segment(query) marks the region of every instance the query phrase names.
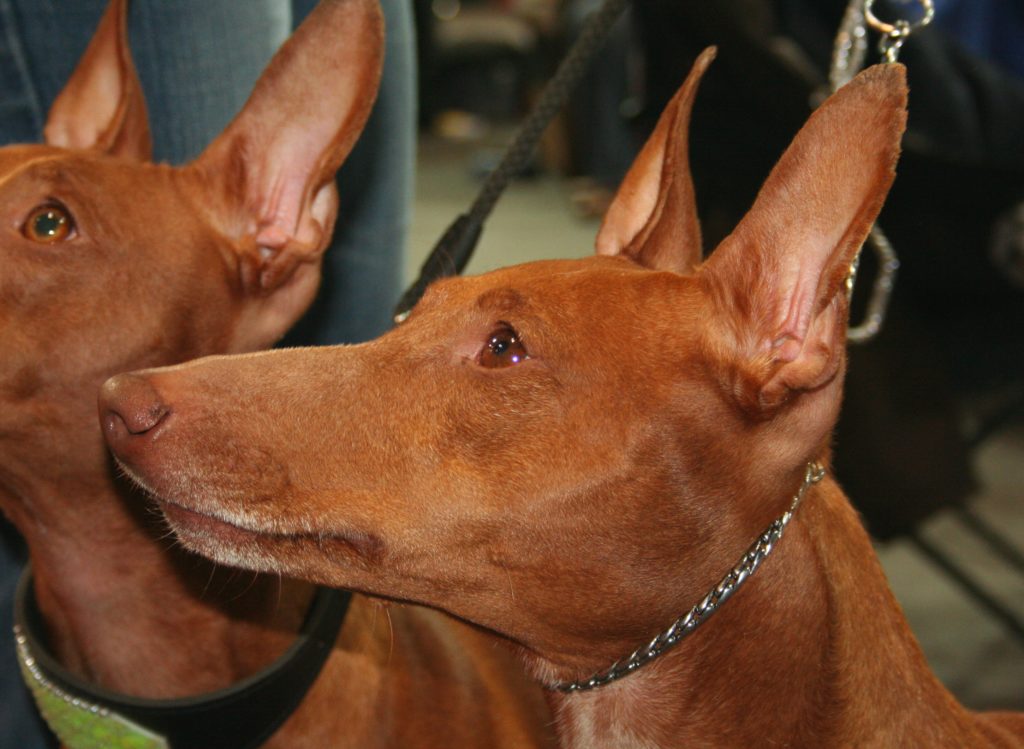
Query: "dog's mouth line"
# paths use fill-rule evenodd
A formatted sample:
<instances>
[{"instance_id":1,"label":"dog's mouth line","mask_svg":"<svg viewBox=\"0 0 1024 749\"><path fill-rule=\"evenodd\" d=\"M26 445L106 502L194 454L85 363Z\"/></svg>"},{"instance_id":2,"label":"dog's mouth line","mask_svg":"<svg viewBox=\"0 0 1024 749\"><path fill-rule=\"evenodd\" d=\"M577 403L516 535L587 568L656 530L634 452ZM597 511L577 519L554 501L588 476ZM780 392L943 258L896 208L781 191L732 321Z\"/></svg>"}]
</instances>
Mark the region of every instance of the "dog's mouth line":
<instances>
[{"instance_id":1,"label":"dog's mouth line","mask_svg":"<svg viewBox=\"0 0 1024 749\"><path fill-rule=\"evenodd\" d=\"M173 515L195 519L204 524L217 524L226 526L236 532L272 538L277 537L282 539L306 537L313 538L322 537L329 538L331 534L319 534L306 531L270 530L251 524L244 524L233 518L187 506L156 491L126 463L118 459L117 464L123 474L139 488L163 513L167 517L169 507Z\"/></svg>"},{"instance_id":2,"label":"dog's mouth line","mask_svg":"<svg viewBox=\"0 0 1024 749\"><path fill-rule=\"evenodd\" d=\"M380 540L371 535L355 531L311 531L303 529L272 529L240 523L235 519L185 506L178 502L161 497L154 497L164 516L174 531L179 534L183 532L191 536L204 536L218 543L238 544L243 543L254 543L261 546L313 544L319 547L342 545L353 550L361 557L372 559L380 554Z\"/></svg>"},{"instance_id":3,"label":"dog's mouth line","mask_svg":"<svg viewBox=\"0 0 1024 749\"><path fill-rule=\"evenodd\" d=\"M228 518L220 514L209 512L186 506L176 501L158 496L152 497L164 513L174 522L181 519L186 519L202 525L224 526L232 531L272 539L276 538L283 540L305 538L318 538L320 534L300 531L278 530L270 530L254 525L243 524L234 519ZM323 534L326 539L331 534Z\"/></svg>"}]
</instances>

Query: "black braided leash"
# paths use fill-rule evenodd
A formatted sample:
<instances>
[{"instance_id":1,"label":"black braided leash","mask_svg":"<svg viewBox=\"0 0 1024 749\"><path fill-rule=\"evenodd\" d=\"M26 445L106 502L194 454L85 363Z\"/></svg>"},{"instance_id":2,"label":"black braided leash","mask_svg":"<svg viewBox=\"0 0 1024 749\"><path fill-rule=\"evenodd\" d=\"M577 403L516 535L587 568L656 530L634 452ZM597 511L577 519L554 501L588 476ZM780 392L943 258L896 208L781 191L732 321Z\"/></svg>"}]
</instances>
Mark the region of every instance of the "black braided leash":
<instances>
[{"instance_id":1,"label":"black braided leash","mask_svg":"<svg viewBox=\"0 0 1024 749\"><path fill-rule=\"evenodd\" d=\"M395 322L401 322L420 298L428 285L436 279L461 273L472 255L483 229L483 224L508 184L528 165L541 135L580 79L629 0L605 0L602 6L589 17L579 37L545 87L534 109L523 123L499 164L490 173L470 209L456 218L439 240L422 266L417 280L407 289L395 309Z\"/></svg>"}]
</instances>

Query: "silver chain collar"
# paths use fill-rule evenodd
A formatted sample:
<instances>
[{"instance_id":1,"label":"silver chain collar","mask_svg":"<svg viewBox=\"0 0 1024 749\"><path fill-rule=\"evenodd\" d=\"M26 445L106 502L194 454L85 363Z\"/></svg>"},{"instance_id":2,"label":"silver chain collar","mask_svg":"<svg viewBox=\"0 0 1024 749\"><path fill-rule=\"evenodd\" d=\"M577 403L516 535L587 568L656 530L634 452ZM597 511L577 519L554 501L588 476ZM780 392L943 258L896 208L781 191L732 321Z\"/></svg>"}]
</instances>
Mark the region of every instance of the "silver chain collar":
<instances>
[{"instance_id":1,"label":"silver chain collar","mask_svg":"<svg viewBox=\"0 0 1024 749\"><path fill-rule=\"evenodd\" d=\"M812 462L807 465L803 482L796 493L788 510L770 524L745 553L740 560L702 600L663 632L625 658L618 661L604 671L579 681L556 683L551 687L555 690L568 693L585 691L606 685L632 672L676 645L693 632L719 608L757 569L781 537L809 487L821 481L827 471L819 463Z\"/></svg>"}]
</instances>

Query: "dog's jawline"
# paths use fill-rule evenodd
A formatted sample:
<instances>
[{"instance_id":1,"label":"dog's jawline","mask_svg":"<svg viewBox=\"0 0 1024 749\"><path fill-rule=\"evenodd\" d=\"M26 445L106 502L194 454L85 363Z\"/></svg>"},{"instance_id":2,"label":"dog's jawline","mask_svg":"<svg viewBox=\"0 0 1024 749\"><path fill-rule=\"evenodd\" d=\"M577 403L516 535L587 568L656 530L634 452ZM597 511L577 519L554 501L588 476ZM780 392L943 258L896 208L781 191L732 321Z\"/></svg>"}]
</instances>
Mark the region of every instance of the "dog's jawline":
<instances>
[{"instance_id":1,"label":"dog's jawline","mask_svg":"<svg viewBox=\"0 0 1024 749\"><path fill-rule=\"evenodd\" d=\"M253 569L257 571L286 572L289 565L288 552L313 547L319 553L326 553L329 545L332 551L343 550L346 556L354 559L362 565L378 562L383 553L383 543L375 536L354 531L319 534L299 532L274 532L250 529L220 518L185 507L175 502L157 497L156 502L175 534L186 547L224 562ZM238 553L242 554L246 561L240 563ZM260 561L255 563L254 557L258 557Z\"/></svg>"}]
</instances>

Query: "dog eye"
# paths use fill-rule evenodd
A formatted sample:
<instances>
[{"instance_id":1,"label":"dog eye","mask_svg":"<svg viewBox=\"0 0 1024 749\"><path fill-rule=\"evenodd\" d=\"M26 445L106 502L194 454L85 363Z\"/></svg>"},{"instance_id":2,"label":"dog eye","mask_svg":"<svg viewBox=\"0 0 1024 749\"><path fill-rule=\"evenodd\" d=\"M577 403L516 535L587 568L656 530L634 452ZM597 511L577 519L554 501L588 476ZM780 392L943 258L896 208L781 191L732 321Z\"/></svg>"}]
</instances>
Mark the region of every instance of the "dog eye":
<instances>
[{"instance_id":1,"label":"dog eye","mask_svg":"<svg viewBox=\"0 0 1024 749\"><path fill-rule=\"evenodd\" d=\"M70 213L60 205L48 203L39 206L32 210L22 228L22 232L25 237L38 243L51 244L63 241L70 237L74 229L74 224Z\"/></svg>"},{"instance_id":2,"label":"dog eye","mask_svg":"<svg viewBox=\"0 0 1024 749\"><path fill-rule=\"evenodd\" d=\"M508 325L503 325L490 334L478 357L478 363L482 366L488 368L503 368L512 366L530 357L529 356L516 331Z\"/></svg>"}]
</instances>

